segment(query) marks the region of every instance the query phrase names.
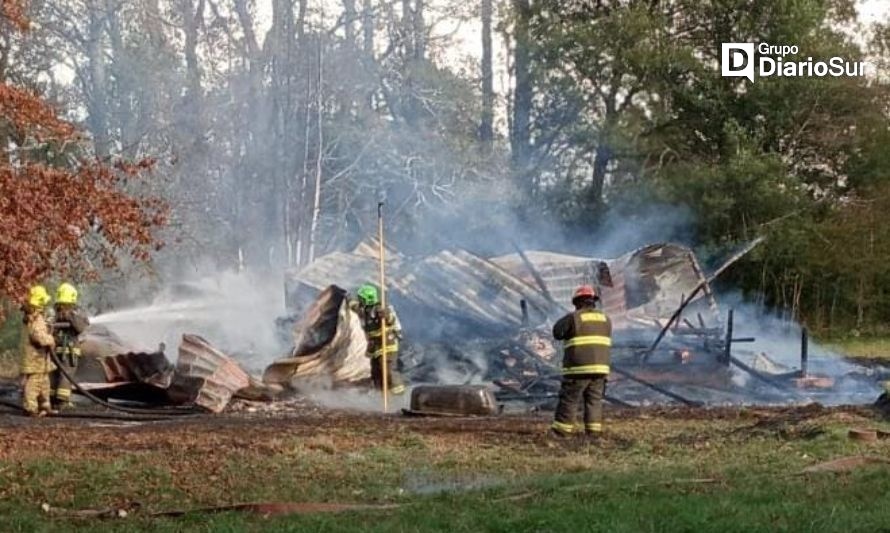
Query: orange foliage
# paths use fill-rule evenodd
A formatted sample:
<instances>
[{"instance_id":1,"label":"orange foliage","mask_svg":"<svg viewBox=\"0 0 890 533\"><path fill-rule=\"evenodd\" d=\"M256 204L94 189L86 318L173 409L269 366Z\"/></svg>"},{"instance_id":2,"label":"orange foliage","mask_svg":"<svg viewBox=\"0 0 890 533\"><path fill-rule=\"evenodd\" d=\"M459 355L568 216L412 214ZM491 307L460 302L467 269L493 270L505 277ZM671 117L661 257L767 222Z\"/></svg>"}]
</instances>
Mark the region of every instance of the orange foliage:
<instances>
[{"instance_id":1,"label":"orange foliage","mask_svg":"<svg viewBox=\"0 0 890 533\"><path fill-rule=\"evenodd\" d=\"M28 30L29 22L25 14L26 10L26 4L25 0L0 0L0 17L4 18L21 31Z\"/></svg>"},{"instance_id":2,"label":"orange foliage","mask_svg":"<svg viewBox=\"0 0 890 533\"><path fill-rule=\"evenodd\" d=\"M99 266L92 263L91 258L98 257L104 267L115 267L118 252L125 251L137 260L148 261L151 251L161 246L154 231L166 222L167 206L160 199L129 195L122 187L129 181L139 179L153 166L150 160L133 163L121 162L111 165L98 161L82 161L72 167L51 166L39 160L29 161L27 151L0 145L0 284L0 293L21 303L29 286L53 274L68 276L75 272L81 278L96 273ZM71 124L59 118L56 112L36 95L0 82L0 119L14 145L52 143L59 146L80 141L77 131ZM0 15L21 30L28 26L23 0L0 0Z\"/></svg>"}]
</instances>

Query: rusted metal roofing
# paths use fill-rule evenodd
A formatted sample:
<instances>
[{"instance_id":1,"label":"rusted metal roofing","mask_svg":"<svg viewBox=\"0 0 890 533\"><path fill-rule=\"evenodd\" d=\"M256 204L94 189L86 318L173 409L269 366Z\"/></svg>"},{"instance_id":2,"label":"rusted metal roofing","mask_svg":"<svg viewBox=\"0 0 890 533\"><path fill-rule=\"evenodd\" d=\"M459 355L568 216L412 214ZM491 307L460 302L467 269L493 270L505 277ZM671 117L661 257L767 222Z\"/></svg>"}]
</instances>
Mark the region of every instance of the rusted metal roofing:
<instances>
[{"instance_id":1,"label":"rusted metal roofing","mask_svg":"<svg viewBox=\"0 0 890 533\"><path fill-rule=\"evenodd\" d=\"M539 251L525 251L526 261L518 253L486 259L464 250L445 250L417 260L408 260L392 250L388 258L388 293L411 336L425 335L429 337L500 334L522 326L520 300L526 300L531 324L540 324L556 317L570 309L572 293L579 284L599 285L605 311L611 315L616 329L657 326L667 320L681 302L704 278L693 253L689 248L674 244L660 243L643 247L612 260ZM361 244L353 253L337 252L321 257L313 264L288 274L288 305L298 312L307 308L321 290L333 283L351 290L366 282L377 282L377 267L374 242ZM708 288L695 298L690 313L716 307ZM544 281L545 293L535 276Z\"/></svg>"},{"instance_id":2,"label":"rusted metal roofing","mask_svg":"<svg viewBox=\"0 0 890 533\"><path fill-rule=\"evenodd\" d=\"M526 300L532 321L544 321L553 307L538 289L524 280L511 274L494 263L463 250L440 252L406 268L392 279L392 290L402 302L410 302L413 307L429 309L432 315L449 314L460 316L466 320L493 327L502 326L517 328L523 324L519 304L520 300Z\"/></svg>"},{"instance_id":3,"label":"rusted metal roofing","mask_svg":"<svg viewBox=\"0 0 890 533\"><path fill-rule=\"evenodd\" d=\"M604 259L529 251L526 256L545 282L550 293L558 303L568 309L574 289L581 284L599 285L604 310L612 317L615 327L652 326L668 319L681 302L684 296L692 293L696 286L705 279L691 249L676 244L660 243L645 246L614 259ZM491 259L516 276L534 284L533 276L517 253ZM708 306L713 308L714 302L708 289L692 300L706 300Z\"/></svg>"},{"instance_id":4,"label":"rusted metal roofing","mask_svg":"<svg viewBox=\"0 0 890 533\"><path fill-rule=\"evenodd\" d=\"M190 403L216 413L221 412L238 390L246 388L251 385L249 376L235 360L218 350L200 336L191 334L184 334L179 349L179 355L172 384L168 390L168 394L175 403L185 404Z\"/></svg>"},{"instance_id":5,"label":"rusted metal roofing","mask_svg":"<svg viewBox=\"0 0 890 533\"><path fill-rule=\"evenodd\" d=\"M133 382L147 384L164 389L168 387L172 381L174 368L162 352L144 353L134 353L130 352L102 358L99 360L103 368L106 379L110 383Z\"/></svg>"},{"instance_id":6,"label":"rusted metal roofing","mask_svg":"<svg viewBox=\"0 0 890 533\"><path fill-rule=\"evenodd\" d=\"M365 239L350 252L333 252L322 256L305 266L290 271L285 274L286 303L291 311L302 311L308 308L314 301L319 292L331 285L352 289L364 283L376 283L378 279L378 255L379 245L377 239ZM398 272L402 266L404 257L387 245L386 267L392 273Z\"/></svg>"},{"instance_id":7,"label":"rusted metal roofing","mask_svg":"<svg viewBox=\"0 0 890 533\"><path fill-rule=\"evenodd\" d=\"M265 370L263 378L264 383L285 386L292 386L318 378L331 379L338 382L353 382L370 378L370 366L366 355L366 340L358 316L348 309L345 290L335 286L329 286L320 293L294 330L295 348L290 357L276 361Z\"/></svg>"}]
</instances>

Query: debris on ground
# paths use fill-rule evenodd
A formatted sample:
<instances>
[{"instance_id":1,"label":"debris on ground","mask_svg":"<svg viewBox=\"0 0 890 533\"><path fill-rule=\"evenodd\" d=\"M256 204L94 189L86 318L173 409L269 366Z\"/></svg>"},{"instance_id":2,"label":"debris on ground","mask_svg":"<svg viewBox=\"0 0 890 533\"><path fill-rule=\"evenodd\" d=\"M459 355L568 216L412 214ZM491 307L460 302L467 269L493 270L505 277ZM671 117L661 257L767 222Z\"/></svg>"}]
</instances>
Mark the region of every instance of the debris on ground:
<instances>
[{"instance_id":1,"label":"debris on ground","mask_svg":"<svg viewBox=\"0 0 890 533\"><path fill-rule=\"evenodd\" d=\"M490 416L498 413L498 405L492 392L485 386L418 386L412 389L410 409L404 410L407 414L423 416Z\"/></svg>"},{"instance_id":2,"label":"debris on ground","mask_svg":"<svg viewBox=\"0 0 890 533\"><path fill-rule=\"evenodd\" d=\"M185 405L196 405L216 414L222 411L237 391L250 386L249 376L235 360L221 352L200 336L187 334L182 337L179 354L173 381L167 393L174 404Z\"/></svg>"}]
</instances>

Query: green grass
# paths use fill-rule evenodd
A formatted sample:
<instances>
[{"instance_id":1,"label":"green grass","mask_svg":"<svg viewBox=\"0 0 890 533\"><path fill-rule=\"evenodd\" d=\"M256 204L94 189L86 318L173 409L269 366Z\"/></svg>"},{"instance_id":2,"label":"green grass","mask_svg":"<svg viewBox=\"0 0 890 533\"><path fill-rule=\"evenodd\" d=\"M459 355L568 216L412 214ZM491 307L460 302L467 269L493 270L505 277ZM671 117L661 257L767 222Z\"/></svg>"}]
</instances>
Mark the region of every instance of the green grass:
<instances>
[{"instance_id":1,"label":"green grass","mask_svg":"<svg viewBox=\"0 0 890 533\"><path fill-rule=\"evenodd\" d=\"M352 448L323 434L307 437L287 435L257 443L257 449L227 448L222 438L218 455L201 450L101 450L104 458L12 457L0 461L0 523L5 531L49 531L73 529L108 531L156 530L161 531L592 531L877 531L890 524L886 495L890 492L890 467L874 465L844 473L800 474L804 467L826 460L853 455L889 456L890 442L860 443L846 438L850 426L889 427L885 422L845 413L825 413L802 419L756 421L742 413L738 420L689 421L642 418L614 423L615 438L601 447L573 444L544 445L539 439L517 434L516 442L455 439L408 429L384 440L361 429L333 432L334 438L356 438ZM399 509L267 518L237 513L206 514L194 513L178 518L146 518L147 511L253 501L396 503ZM47 516L39 509L42 502L65 509L117 506L136 501L143 510L124 520L77 519Z\"/></svg>"},{"instance_id":2,"label":"green grass","mask_svg":"<svg viewBox=\"0 0 890 533\"><path fill-rule=\"evenodd\" d=\"M840 339L833 339L826 343L827 347L832 349L849 357L869 359L890 359L890 336L877 336L875 337L851 337Z\"/></svg>"},{"instance_id":3,"label":"green grass","mask_svg":"<svg viewBox=\"0 0 890 533\"><path fill-rule=\"evenodd\" d=\"M720 478L716 483L700 483L693 479L686 481L684 470L631 471L626 473L588 472L568 475L540 476L501 488L399 499L403 506L397 510L351 512L334 515L309 515L264 519L236 513L209 515L193 514L184 518L68 521L48 520L37 510L3 502L0 511L7 519L6 530L54 530L62 525L93 530L126 531L135 527L166 531L196 530L235 531L260 527L283 531L587 531L591 528L608 531L750 531L754 530L819 531L878 531L890 524L890 510L885 499L890 487L890 469L880 468L840 475L826 474L799 477L789 472L760 469L740 471Z\"/></svg>"}]
</instances>

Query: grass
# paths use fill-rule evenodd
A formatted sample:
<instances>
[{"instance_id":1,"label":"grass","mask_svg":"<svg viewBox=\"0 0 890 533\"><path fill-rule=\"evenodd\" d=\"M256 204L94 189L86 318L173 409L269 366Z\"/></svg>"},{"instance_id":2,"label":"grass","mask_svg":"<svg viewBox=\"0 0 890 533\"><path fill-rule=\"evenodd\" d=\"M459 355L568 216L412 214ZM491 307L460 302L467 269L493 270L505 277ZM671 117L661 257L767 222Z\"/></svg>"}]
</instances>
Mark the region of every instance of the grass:
<instances>
[{"instance_id":1,"label":"grass","mask_svg":"<svg viewBox=\"0 0 890 533\"><path fill-rule=\"evenodd\" d=\"M5 531L99 530L218 531L266 530L297 531L745 531L757 530L874 531L890 525L890 508L884 502L890 487L890 467L881 464L841 473L801 474L802 468L826 460L853 455L888 456L890 442L860 443L846 438L849 426L889 426L862 414L822 410L806 417L764 418L740 412L739 417L708 420L662 419L656 416L614 421L612 438L599 447L575 443L550 445L538 436L518 433L509 438L472 431L443 431L400 425L383 429L352 424L307 433L290 429L254 435L255 446L243 429L234 433L193 431L190 448L179 445L184 429L145 436L112 430L107 442L121 437L121 448L95 449L93 442L106 442L104 435L81 438L88 430L77 428L72 436L78 441L70 454L6 448L0 460L0 523ZM398 509L266 518L232 512L217 514L192 513L178 518L147 518L146 512L252 501L395 503ZM118 507L138 501L142 509L126 520L88 520L45 515L39 508L43 501L60 508ZM18 427L15 443L36 442L41 433Z\"/></svg>"},{"instance_id":2,"label":"grass","mask_svg":"<svg viewBox=\"0 0 890 533\"><path fill-rule=\"evenodd\" d=\"M872 337L850 337L839 339L834 339L825 344L830 348L849 357L875 360L886 359L890 359L890 336L874 336Z\"/></svg>"}]
</instances>

